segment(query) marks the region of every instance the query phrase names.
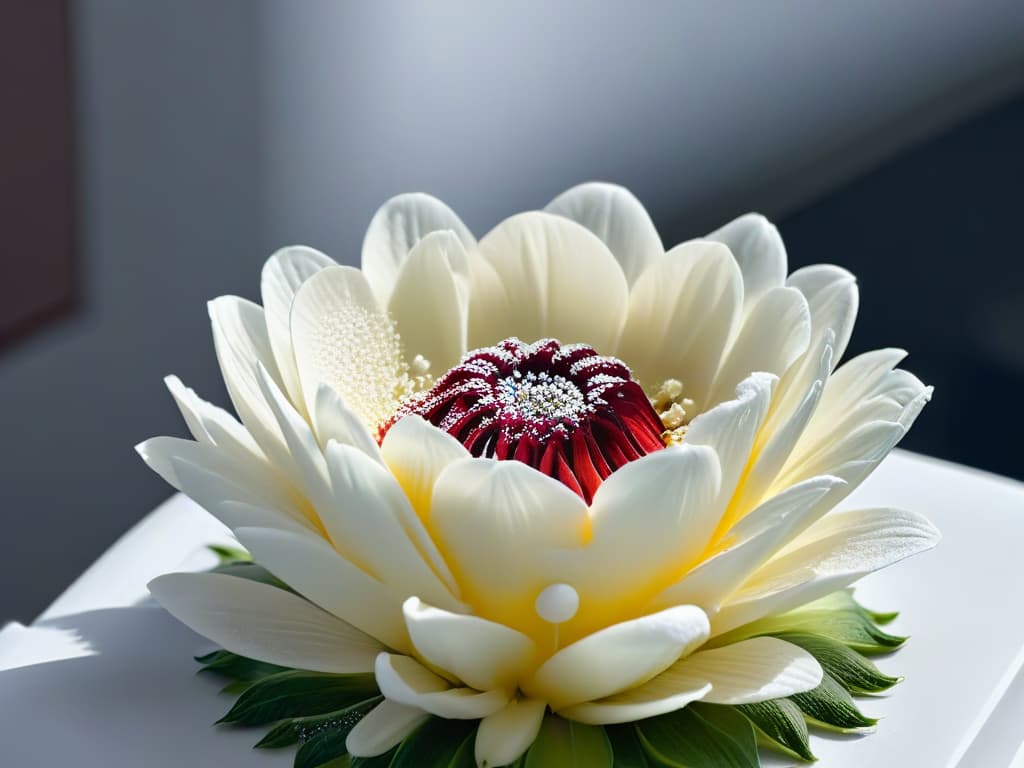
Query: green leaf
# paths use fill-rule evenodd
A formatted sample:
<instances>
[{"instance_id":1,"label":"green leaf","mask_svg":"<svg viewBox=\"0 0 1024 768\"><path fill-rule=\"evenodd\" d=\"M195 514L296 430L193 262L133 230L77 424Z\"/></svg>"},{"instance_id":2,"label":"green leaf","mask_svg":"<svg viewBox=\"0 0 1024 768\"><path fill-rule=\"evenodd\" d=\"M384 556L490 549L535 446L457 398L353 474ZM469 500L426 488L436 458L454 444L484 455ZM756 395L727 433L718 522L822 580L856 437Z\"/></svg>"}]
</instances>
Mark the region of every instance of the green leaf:
<instances>
[{"instance_id":1,"label":"green leaf","mask_svg":"<svg viewBox=\"0 0 1024 768\"><path fill-rule=\"evenodd\" d=\"M219 722L246 725L261 725L287 718L323 714L342 709L375 697L379 694L372 674L336 675L295 670L280 673L256 682L242 694L231 709Z\"/></svg>"},{"instance_id":2,"label":"green leaf","mask_svg":"<svg viewBox=\"0 0 1024 768\"><path fill-rule=\"evenodd\" d=\"M240 681L256 681L288 670L284 667L253 660L224 650L218 650L204 656L196 657L196 661L203 665L201 672L210 672Z\"/></svg>"},{"instance_id":3,"label":"green leaf","mask_svg":"<svg viewBox=\"0 0 1024 768\"><path fill-rule=\"evenodd\" d=\"M815 656L825 671L852 694L873 694L888 690L898 683L902 678L885 675L870 661L857 652L839 642L826 637L811 634L795 633L779 633L776 637L799 646Z\"/></svg>"},{"instance_id":4,"label":"green leaf","mask_svg":"<svg viewBox=\"0 0 1024 768\"><path fill-rule=\"evenodd\" d=\"M756 768L760 765L754 730L749 721L733 707L693 703L678 711L638 722L636 727L642 745L654 763L665 768L703 768L708 765L717 768Z\"/></svg>"},{"instance_id":5,"label":"green leaf","mask_svg":"<svg viewBox=\"0 0 1024 768\"><path fill-rule=\"evenodd\" d=\"M791 701L784 698L752 704L738 705L737 709L752 723L765 745L790 756L807 761L813 761L817 759L811 751L807 725L801 710Z\"/></svg>"},{"instance_id":6,"label":"green leaf","mask_svg":"<svg viewBox=\"0 0 1024 768\"><path fill-rule=\"evenodd\" d=\"M580 724L549 713L544 720L537 738L528 751L525 762L525 768L612 768L613 762L612 748L602 727Z\"/></svg>"},{"instance_id":7,"label":"green leaf","mask_svg":"<svg viewBox=\"0 0 1024 768\"><path fill-rule=\"evenodd\" d=\"M878 720L862 715L848 691L826 672L820 685L816 688L804 693L794 694L789 697L802 711L810 724L830 730L845 733L862 733L873 729Z\"/></svg>"},{"instance_id":8,"label":"green leaf","mask_svg":"<svg viewBox=\"0 0 1024 768\"><path fill-rule=\"evenodd\" d=\"M237 562L252 562L252 557L248 552L240 548L221 545L208 545L208 549L218 557L220 565L225 565Z\"/></svg>"},{"instance_id":9,"label":"green leaf","mask_svg":"<svg viewBox=\"0 0 1024 768\"><path fill-rule=\"evenodd\" d=\"M475 732L465 739L456 751L449 763L448 768L477 768L475 758Z\"/></svg>"},{"instance_id":10,"label":"green leaf","mask_svg":"<svg viewBox=\"0 0 1024 768\"><path fill-rule=\"evenodd\" d=\"M473 721L432 718L422 725L400 744L389 768L448 768L469 736L476 731L477 723Z\"/></svg>"},{"instance_id":11,"label":"green leaf","mask_svg":"<svg viewBox=\"0 0 1024 768\"><path fill-rule=\"evenodd\" d=\"M614 760L613 764L614 768L651 768L652 764L644 750L641 744L634 725L627 725L605 726L605 732L612 746Z\"/></svg>"},{"instance_id":12,"label":"green leaf","mask_svg":"<svg viewBox=\"0 0 1024 768\"><path fill-rule=\"evenodd\" d=\"M392 760L397 750L394 749L382 755L365 758L352 758L350 764L351 768L389 768ZM311 766L299 766L297 762L295 768L314 768Z\"/></svg>"},{"instance_id":13,"label":"green leaf","mask_svg":"<svg viewBox=\"0 0 1024 768\"><path fill-rule=\"evenodd\" d=\"M363 714L382 700L379 696L345 708L324 714L283 720L273 727L254 747L263 749L287 747L301 741L308 741L323 731L338 727L349 717Z\"/></svg>"},{"instance_id":14,"label":"green leaf","mask_svg":"<svg viewBox=\"0 0 1024 768\"><path fill-rule=\"evenodd\" d=\"M356 765L358 759L350 759L347 752L346 741L348 734L377 700L359 703L340 713L333 713L341 716L317 726L315 732L304 731L300 737L305 741L296 754L293 768L320 768ZM387 761L384 766L390 765ZM393 755L394 751L388 754Z\"/></svg>"}]
</instances>

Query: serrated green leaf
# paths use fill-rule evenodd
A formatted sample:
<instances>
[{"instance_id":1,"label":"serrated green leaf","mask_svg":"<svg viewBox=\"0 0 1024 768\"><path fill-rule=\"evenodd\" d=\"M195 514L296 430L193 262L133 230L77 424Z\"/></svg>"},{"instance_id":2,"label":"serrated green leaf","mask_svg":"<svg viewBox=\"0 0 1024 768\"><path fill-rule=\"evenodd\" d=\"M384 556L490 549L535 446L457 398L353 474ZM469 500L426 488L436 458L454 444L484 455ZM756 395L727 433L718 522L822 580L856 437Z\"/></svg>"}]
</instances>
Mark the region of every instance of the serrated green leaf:
<instances>
[{"instance_id":1,"label":"serrated green leaf","mask_svg":"<svg viewBox=\"0 0 1024 768\"><path fill-rule=\"evenodd\" d=\"M261 725L288 718L324 714L351 706L377 696L379 692L371 674L337 675L294 670L276 674L255 683L242 694L231 709L219 722L246 725Z\"/></svg>"},{"instance_id":2,"label":"serrated green leaf","mask_svg":"<svg viewBox=\"0 0 1024 768\"><path fill-rule=\"evenodd\" d=\"M527 753L525 763L525 768L612 768L613 762L612 749L603 728L574 722L549 713L544 719L539 734Z\"/></svg>"},{"instance_id":3,"label":"serrated green leaf","mask_svg":"<svg viewBox=\"0 0 1024 768\"><path fill-rule=\"evenodd\" d=\"M322 732L339 725L348 717L355 715L361 716L383 699L378 696L349 707L324 714L283 720L275 725L254 747L264 749L275 749L289 746L301 741L307 741Z\"/></svg>"},{"instance_id":4,"label":"serrated green leaf","mask_svg":"<svg viewBox=\"0 0 1024 768\"><path fill-rule=\"evenodd\" d=\"M708 765L717 768L759 768L759 759L753 725L733 707L693 703L675 712L641 721L635 726L645 751L654 763L665 768L703 768Z\"/></svg>"},{"instance_id":5,"label":"serrated green leaf","mask_svg":"<svg viewBox=\"0 0 1024 768\"><path fill-rule=\"evenodd\" d=\"M224 650L219 650L195 659L204 666L199 672L210 672L239 681L252 682L289 670L284 667L253 660Z\"/></svg>"},{"instance_id":6,"label":"serrated green leaf","mask_svg":"<svg viewBox=\"0 0 1024 768\"><path fill-rule=\"evenodd\" d=\"M340 714L341 716L319 726L319 731L312 735L302 734L304 742L297 752L294 761L294 768L330 768L360 764L358 760L348 756L346 745L347 736L352 729L362 718L374 702L367 701L351 707ZM389 754L389 761L382 764L387 767L390 763L390 756L394 754L393 749Z\"/></svg>"},{"instance_id":7,"label":"serrated green leaf","mask_svg":"<svg viewBox=\"0 0 1024 768\"><path fill-rule=\"evenodd\" d=\"M652 768L652 764L644 750L639 739L634 726L630 725L605 726L605 732L613 749L613 768Z\"/></svg>"},{"instance_id":8,"label":"serrated green leaf","mask_svg":"<svg viewBox=\"0 0 1024 768\"><path fill-rule=\"evenodd\" d=\"M765 745L792 757L807 761L817 760L810 748L807 724L802 713L795 703L787 699L777 699L753 704L740 705L736 707L754 726Z\"/></svg>"},{"instance_id":9,"label":"serrated green leaf","mask_svg":"<svg viewBox=\"0 0 1024 768\"><path fill-rule=\"evenodd\" d=\"M225 565L237 562L251 562L252 558L250 554L243 549L235 547L220 545L208 545L207 549L217 556L220 565Z\"/></svg>"},{"instance_id":10,"label":"serrated green leaf","mask_svg":"<svg viewBox=\"0 0 1024 768\"><path fill-rule=\"evenodd\" d=\"M852 694L873 694L888 690L898 683L902 678L885 675L870 660L839 642L826 637L802 633L778 633L776 637L799 646L815 656L825 671Z\"/></svg>"},{"instance_id":11,"label":"serrated green leaf","mask_svg":"<svg viewBox=\"0 0 1024 768\"><path fill-rule=\"evenodd\" d=\"M399 746L389 768L448 768L468 736L475 732L477 725L476 721L431 718L404 740Z\"/></svg>"},{"instance_id":12,"label":"serrated green leaf","mask_svg":"<svg viewBox=\"0 0 1024 768\"><path fill-rule=\"evenodd\" d=\"M830 730L845 733L862 733L873 729L877 721L862 714L848 691L825 671L821 685L805 693L795 694L789 697L802 711L810 724Z\"/></svg>"}]
</instances>

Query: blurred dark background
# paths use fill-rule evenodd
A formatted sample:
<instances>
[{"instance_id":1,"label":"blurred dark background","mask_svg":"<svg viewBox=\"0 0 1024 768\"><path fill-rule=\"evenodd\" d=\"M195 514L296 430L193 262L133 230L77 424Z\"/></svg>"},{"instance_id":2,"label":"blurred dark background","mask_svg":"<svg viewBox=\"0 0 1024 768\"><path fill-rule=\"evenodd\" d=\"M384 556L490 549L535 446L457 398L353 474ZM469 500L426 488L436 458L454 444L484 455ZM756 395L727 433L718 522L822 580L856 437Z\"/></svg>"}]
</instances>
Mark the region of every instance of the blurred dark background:
<instances>
[{"instance_id":1,"label":"blurred dark background","mask_svg":"<svg viewBox=\"0 0 1024 768\"><path fill-rule=\"evenodd\" d=\"M0 295L24 297L46 259L57 258L53 280L75 279L40 299L51 308L18 325L0 348L0 619L31 619L124 531L170 493L131 448L148 435L185 433L160 378L173 371L210 400L226 403L209 337L205 301L224 292L256 298L259 266L280 245L303 241L353 264L375 206L399 191L426 190L448 201L478 235L513 211L538 207L578 181L596 178L626 184L647 205L667 245L704 233L745 210L760 210L780 224L793 267L821 261L839 262L859 275L863 306L850 352L891 344L911 350L907 365L938 391L903 447L1021 478L1023 415L1014 398L1024 383L1024 266L1017 211L1024 172L1024 5L1017 0L820 3L809 0L724 5L695 2L436 3L203 0L16 0L0 8L0 26L9 37L35 35L33 68L9 46L1 47L0 224L17 235L0 253ZM54 184L27 212L24 175L52 153L69 149L70 162L46 168ZM33 121L67 103L67 131L38 131Z\"/></svg>"}]
</instances>

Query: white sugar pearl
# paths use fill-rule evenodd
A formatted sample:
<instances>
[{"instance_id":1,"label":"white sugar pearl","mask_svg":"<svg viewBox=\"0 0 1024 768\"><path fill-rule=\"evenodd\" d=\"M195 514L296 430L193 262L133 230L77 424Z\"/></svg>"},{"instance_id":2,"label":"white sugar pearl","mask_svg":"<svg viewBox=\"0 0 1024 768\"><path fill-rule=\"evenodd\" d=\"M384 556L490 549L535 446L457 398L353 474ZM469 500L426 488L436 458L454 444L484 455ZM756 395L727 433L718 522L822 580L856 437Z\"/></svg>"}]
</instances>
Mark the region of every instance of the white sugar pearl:
<instances>
[{"instance_id":1,"label":"white sugar pearl","mask_svg":"<svg viewBox=\"0 0 1024 768\"><path fill-rule=\"evenodd\" d=\"M548 586L540 594L535 603L535 608L538 615L545 621L552 624L560 624L570 620L576 615L579 607L579 595L573 587L567 584L561 583Z\"/></svg>"}]
</instances>

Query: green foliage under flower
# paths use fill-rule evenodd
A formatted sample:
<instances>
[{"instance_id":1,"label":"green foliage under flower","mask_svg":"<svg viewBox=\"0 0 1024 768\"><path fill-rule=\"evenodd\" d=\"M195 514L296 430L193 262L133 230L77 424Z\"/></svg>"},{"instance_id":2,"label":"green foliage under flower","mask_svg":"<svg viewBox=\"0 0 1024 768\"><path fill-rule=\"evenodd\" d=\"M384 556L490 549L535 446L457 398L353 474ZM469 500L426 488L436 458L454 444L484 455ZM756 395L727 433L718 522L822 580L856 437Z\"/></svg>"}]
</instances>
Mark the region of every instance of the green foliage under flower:
<instances>
[{"instance_id":1,"label":"green foliage under flower","mask_svg":"<svg viewBox=\"0 0 1024 768\"><path fill-rule=\"evenodd\" d=\"M816 759L809 745L809 727L850 734L872 731L877 721L862 714L853 697L885 692L901 680L883 673L866 657L895 651L906 641L881 629L897 615L871 612L854 600L852 590L843 590L793 611L754 622L711 640L712 647L756 636L773 635L800 646L817 658L825 672L823 683L809 692L756 704L733 706L693 703L679 711L630 724L605 727L582 725L549 713L534 744L512 768L755 768L760 765L758 746L809 762ZM239 697L220 723L236 727L270 727L255 748L280 749L298 745L294 768L475 768L474 741L477 722L432 718L387 754L367 759L348 756L344 743L349 731L382 698L371 674L339 675L288 669L248 659L223 650L198 658L204 673L220 675L231 682L224 690ZM220 566L235 571L258 566L236 562Z\"/></svg>"}]
</instances>

